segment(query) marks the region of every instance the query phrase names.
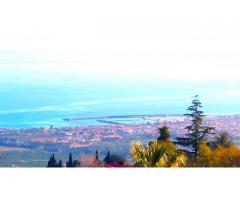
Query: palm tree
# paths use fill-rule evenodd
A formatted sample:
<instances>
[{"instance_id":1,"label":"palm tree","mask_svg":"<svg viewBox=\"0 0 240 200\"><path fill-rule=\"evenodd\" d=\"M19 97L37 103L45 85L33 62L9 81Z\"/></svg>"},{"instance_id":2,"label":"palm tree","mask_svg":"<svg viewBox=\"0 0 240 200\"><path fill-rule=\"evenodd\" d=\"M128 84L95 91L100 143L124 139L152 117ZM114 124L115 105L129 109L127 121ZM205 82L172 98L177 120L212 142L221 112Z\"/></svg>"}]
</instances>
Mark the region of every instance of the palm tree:
<instances>
[{"instance_id":1,"label":"palm tree","mask_svg":"<svg viewBox=\"0 0 240 200\"><path fill-rule=\"evenodd\" d=\"M187 162L187 160L186 156L179 151L174 144L170 142L166 142L160 143L157 141L153 141L147 146L142 145L140 142L135 142L132 144L131 151L132 156L135 161L135 166L140 167L182 167L186 166Z\"/></svg>"}]
</instances>

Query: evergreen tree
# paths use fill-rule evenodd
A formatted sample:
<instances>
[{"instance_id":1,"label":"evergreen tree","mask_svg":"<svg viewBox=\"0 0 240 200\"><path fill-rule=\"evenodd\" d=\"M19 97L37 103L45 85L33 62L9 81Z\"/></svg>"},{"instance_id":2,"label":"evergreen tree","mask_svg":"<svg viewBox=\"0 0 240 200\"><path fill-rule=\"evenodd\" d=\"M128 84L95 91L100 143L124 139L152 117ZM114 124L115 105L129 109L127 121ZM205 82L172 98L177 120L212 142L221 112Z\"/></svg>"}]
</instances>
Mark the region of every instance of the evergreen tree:
<instances>
[{"instance_id":1,"label":"evergreen tree","mask_svg":"<svg viewBox=\"0 0 240 200\"><path fill-rule=\"evenodd\" d=\"M52 154L49 161L48 162L48 166L46 167L53 168L58 166L57 162L55 158L55 156L56 155Z\"/></svg>"},{"instance_id":2,"label":"evergreen tree","mask_svg":"<svg viewBox=\"0 0 240 200\"><path fill-rule=\"evenodd\" d=\"M109 149L108 152L106 156L103 161L104 161L105 164L114 163L122 165L125 164L126 161L125 158L119 155L115 154L110 154L110 153Z\"/></svg>"},{"instance_id":3,"label":"evergreen tree","mask_svg":"<svg viewBox=\"0 0 240 200\"><path fill-rule=\"evenodd\" d=\"M59 160L58 165L57 167L61 168L65 166L63 166L63 161L61 160Z\"/></svg>"},{"instance_id":4,"label":"evergreen tree","mask_svg":"<svg viewBox=\"0 0 240 200\"><path fill-rule=\"evenodd\" d=\"M227 147L232 146L230 145L234 144L233 142L229 137L229 136L228 132L223 132L219 135L220 136L216 138L216 144L226 148Z\"/></svg>"},{"instance_id":5,"label":"evergreen tree","mask_svg":"<svg viewBox=\"0 0 240 200\"><path fill-rule=\"evenodd\" d=\"M79 160L74 160L73 165L74 168L77 168L81 166L81 164Z\"/></svg>"},{"instance_id":6,"label":"evergreen tree","mask_svg":"<svg viewBox=\"0 0 240 200\"><path fill-rule=\"evenodd\" d=\"M103 161L106 163L111 163L111 157L109 149L107 153L107 154Z\"/></svg>"},{"instance_id":7,"label":"evergreen tree","mask_svg":"<svg viewBox=\"0 0 240 200\"><path fill-rule=\"evenodd\" d=\"M47 167L51 167L52 165L52 155L51 155L49 160L48 163Z\"/></svg>"},{"instance_id":8,"label":"evergreen tree","mask_svg":"<svg viewBox=\"0 0 240 200\"><path fill-rule=\"evenodd\" d=\"M70 153L69 156L69 160L67 162L66 166L70 168L74 166L73 165L72 153Z\"/></svg>"},{"instance_id":9,"label":"evergreen tree","mask_svg":"<svg viewBox=\"0 0 240 200\"><path fill-rule=\"evenodd\" d=\"M182 145L183 146L188 147L191 149L191 153L193 153L195 159L199 152L199 145L206 139L207 135L212 134L212 130L214 130L214 128L205 126L203 124L204 111L200 110L202 108L202 104L199 100L199 96L197 95L193 97L192 103L193 104L189 106L187 110L191 113L187 114L185 114L185 116L190 117L192 122L193 123L185 128L188 130L188 134L184 137L180 137L176 138L177 140L176 144Z\"/></svg>"},{"instance_id":10,"label":"evergreen tree","mask_svg":"<svg viewBox=\"0 0 240 200\"><path fill-rule=\"evenodd\" d=\"M97 150L96 153L95 157L98 162L99 159L99 155Z\"/></svg>"},{"instance_id":11,"label":"evergreen tree","mask_svg":"<svg viewBox=\"0 0 240 200\"><path fill-rule=\"evenodd\" d=\"M160 142L169 141L170 141L170 132L169 127L165 126L161 127L158 129L158 131L160 135L160 138L159 136L157 140Z\"/></svg>"}]
</instances>

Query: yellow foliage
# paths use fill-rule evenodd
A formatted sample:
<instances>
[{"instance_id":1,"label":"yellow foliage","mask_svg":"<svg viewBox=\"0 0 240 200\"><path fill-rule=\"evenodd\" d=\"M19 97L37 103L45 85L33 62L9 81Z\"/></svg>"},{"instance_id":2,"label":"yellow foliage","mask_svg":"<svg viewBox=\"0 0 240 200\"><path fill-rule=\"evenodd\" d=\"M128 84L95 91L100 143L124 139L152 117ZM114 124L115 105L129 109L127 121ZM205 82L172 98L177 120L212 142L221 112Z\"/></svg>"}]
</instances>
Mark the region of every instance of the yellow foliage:
<instances>
[{"instance_id":1,"label":"yellow foliage","mask_svg":"<svg viewBox=\"0 0 240 200\"><path fill-rule=\"evenodd\" d=\"M205 144L201 144L200 147L199 155L197 157L195 162L195 166L200 167L240 167L240 150L235 144L231 144L231 145L227 147L219 146L216 148L212 150Z\"/></svg>"},{"instance_id":2,"label":"yellow foliage","mask_svg":"<svg viewBox=\"0 0 240 200\"><path fill-rule=\"evenodd\" d=\"M201 143L203 144L200 144L199 149L199 154L196 158L194 166L199 167L208 167L210 164L210 162L212 158L212 151L205 143Z\"/></svg>"},{"instance_id":3,"label":"yellow foliage","mask_svg":"<svg viewBox=\"0 0 240 200\"><path fill-rule=\"evenodd\" d=\"M240 165L240 149L234 144L233 144L226 148L225 148L221 146L218 146L213 152L212 158L210 164L213 167L239 167Z\"/></svg>"}]
</instances>

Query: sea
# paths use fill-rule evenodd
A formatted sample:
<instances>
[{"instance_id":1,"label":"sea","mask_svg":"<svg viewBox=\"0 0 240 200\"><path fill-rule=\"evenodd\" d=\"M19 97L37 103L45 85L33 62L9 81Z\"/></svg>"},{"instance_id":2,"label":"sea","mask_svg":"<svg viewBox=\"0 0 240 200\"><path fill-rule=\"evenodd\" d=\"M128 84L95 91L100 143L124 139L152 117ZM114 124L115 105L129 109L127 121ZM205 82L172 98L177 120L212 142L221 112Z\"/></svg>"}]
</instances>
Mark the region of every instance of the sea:
<instances>
[{"instance_id":1,"label":"sea","mask_svg":"<svg viewBox=\"0 0 240 200\"><path fill-rule=\"evenodd\" d=\"M1 83L0 88L0 127L5 128L21 128L44 127L54 126L55 127L77 126L98 125L102 123L94 119L70 121L64 121L63 118L80 118L104 116L123 115L182 115L187 112L187 108L190 104L193 96L198 94L203 104L203 109L206 114L217 115L240 114L240 88L239 84L218 82L169 82L165 81L153 82L131 82L111 83L102 81L87 83L78 82L80 83L70 84L64 83L60 84L38 83ZM129 120L136 124L138 119Z\"/></svg>"}]
</instances>

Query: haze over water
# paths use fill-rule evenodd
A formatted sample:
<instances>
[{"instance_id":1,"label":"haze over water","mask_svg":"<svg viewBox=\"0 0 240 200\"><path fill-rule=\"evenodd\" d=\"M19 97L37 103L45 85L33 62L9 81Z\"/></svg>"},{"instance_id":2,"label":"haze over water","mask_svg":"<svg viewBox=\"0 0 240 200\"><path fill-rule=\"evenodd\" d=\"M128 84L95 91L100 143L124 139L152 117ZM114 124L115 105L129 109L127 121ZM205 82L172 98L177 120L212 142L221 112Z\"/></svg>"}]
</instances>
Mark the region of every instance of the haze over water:
<instances>
[{"instance_id":1,"label":"haze over water","mask_svg":"<svg viewBox=\"0 0 240 200\"><path fill-rule=\"evenodd\" d=\"M52 125L60 127L65 126L87 125L98 124L95 120L78 121L70 122L63 121L63 118L72 117L91 117L116 115L155 114L184 114L191 101L191 97L198 93L204 105L204 111L209 114L229 114L240 113L240 102L236 93L239 89L239 86L233 85L227 83L209 82L186 82L156 81L150 82L144 81L133 82L129 81L123 82L107 82L106 80L101 82L97 81L83 81L73 85L63 84L58 85L38 84L1 84L0 88L1 92L0 107L0 127L48 127Z\"/></svg>"},{"instance_id":2,"label":"haze over water","mask_svg":"<svg viewBox=\"0 0 240 200\"><path fill-rule=\"evenodd\" d=\"M203 3L197 5L197 9L188 9L189 2L161 2L161 6L156 6L151 2L133 2L124 0L112 9L108 9L110 1L82 2L69 0L67 5L59 1L51 1L43 0L38 3L27 0L13 2L5 0L0 7L0 22L1 26L0 39L0 127L14 127L67 126L97 123L93 121L64 122L61 118L107 115L148 114L184 114L192 96L199 94L204 106L204 112L211 114L231 114L240 112L240 80L239 76L240 56L240 30L238 24L239 8L229 3L218 2L217 8L215 3L206 1L208 7Z\"/></svg>"}]
</instances>

